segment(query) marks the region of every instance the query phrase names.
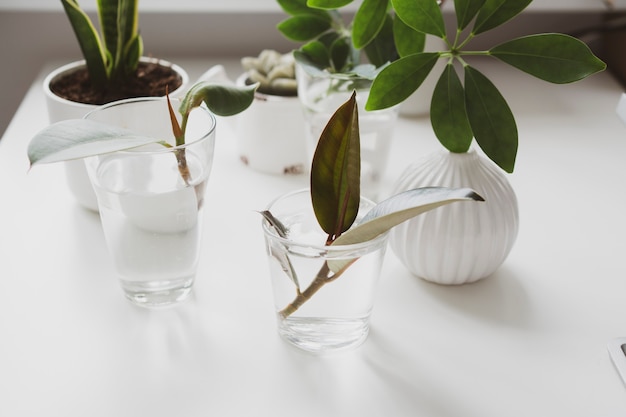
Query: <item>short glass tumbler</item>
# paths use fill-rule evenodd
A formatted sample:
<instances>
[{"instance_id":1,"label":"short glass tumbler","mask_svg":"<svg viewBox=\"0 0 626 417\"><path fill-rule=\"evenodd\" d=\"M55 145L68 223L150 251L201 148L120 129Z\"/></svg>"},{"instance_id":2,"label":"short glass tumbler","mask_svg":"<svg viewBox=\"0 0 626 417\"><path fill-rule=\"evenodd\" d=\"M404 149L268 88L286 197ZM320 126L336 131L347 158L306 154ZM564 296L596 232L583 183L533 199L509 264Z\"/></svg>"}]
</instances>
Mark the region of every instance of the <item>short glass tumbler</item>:
<instances>
[{"instance_id":1,"label":"short glass tumbler","mask_svg":"<svg viewBox=\"0 0 626 417\"><path fill-rule=\"evenodd\" d=\"M309 189L287 194L273 201L267 208L284 227L286 235L282 236L265 219L262 224L268 254L270 274L277 317L278 331L283 338L300 349L316 353L332 352L357 347L366 340L369 330L369 320L386 248L387 233L370 241L353 245L328 246L324 245L327 236L319 226L312 207ZM356 224L375 204L362 196ZM339 263L343 267L333 273Z\"/></svg>"},{"instance_id":2,"label":"short glass tumbler","mask_svg":"<svg viewBox=\"0 0 626 417\"><path fill-rule=\"evenodd\" d=\"M202 212L205 189L213 162L216 118L205 109L199 106L190 113L186 134L186 144L169 148L157 143L128 150L88 158L86 163L92 184L96 193L105 238L126 297L136 304L147 307L168 305L185 299L191 292L197 269L202 229ZM103 106L89 113L86 118L126 128L147 136L165 140L173 137L167 103L164 98L142 98L119 101Z\"/></svg>"}]
</instances>

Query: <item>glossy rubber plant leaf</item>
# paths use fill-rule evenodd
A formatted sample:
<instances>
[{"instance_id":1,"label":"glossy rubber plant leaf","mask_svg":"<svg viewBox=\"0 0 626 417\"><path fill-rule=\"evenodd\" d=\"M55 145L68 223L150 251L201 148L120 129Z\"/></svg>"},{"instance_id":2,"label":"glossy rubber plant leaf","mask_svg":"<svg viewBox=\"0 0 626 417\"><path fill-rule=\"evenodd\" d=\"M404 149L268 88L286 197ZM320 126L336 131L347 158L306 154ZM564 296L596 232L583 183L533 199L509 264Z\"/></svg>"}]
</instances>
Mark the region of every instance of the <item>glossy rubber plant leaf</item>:
<instances>
[{"instance_id":1,"label":"glossy rubber plant leaf","mask_svg":"<svg viewBox=\"0 0 626 417\"><path fill-rule=\"evenodd\" d=\"M465 108L465 94L463 86L452 63L449 63L444 70L435 87L432 98L430 112L430 118L434 133L445 148L452 152L461 153L467 152L471 144L473 137L472 131Z\"/></svg>"},{"instance_id":2,"label":"glossy rubber plant leaf","mask_svg":"<svg viewBox=\"0 0 626 417\"><path fill-rule=\"evenodd\" d=\"M374 39L382 28L388 15L387 11L389 4L389 0L363 0L363 2L355 14L352 25L352 39L354 47L358 49L362 49Z\"/></svg>"},{"instance_id":3,"label":"glossy rubber plant leaf","mask_svg":"<svg viewBox=\"0 0 626 417\"><path fill-rule=\"evenodd\" d=\"M69 19L77 39L88 70L91 82L98 88L103 88L106 84L109 77L109 73L107 65L107 52L99 37L96 29L93 25L88 15L81 10L76 0L62 0L62 4Z\"/></svg>"},{"instance_id":4,"label":"glossy rubber plant leaf","mask_svg":"<svg viewBox=\"0 0 626 417\"><path fill-rule=\"evenodd\" d=\"M395 42L393 30L393 20L391 16L387 14L382 27L375 38L364 47L364 50L370 63L371 63L376 67L380 67L387 63L394 61L399 57L395 46Z\"/></svg>"},{"instance_id":5,"label":"glossy rubber plant leaf","mask_svg":"<svg viewBox=\"0 0 626 417\"><path fill-rule=\"evenodd\" d=\"M477 15L472 32L476 35L480 34L499 26L508 21L523 11L533 0L486 0Z\"/></svg>"},{"instance_id":6,"label":"glossy rubber plant leaf","mask_svg":"<svg viewBox=\"0 0 626 417\"><path fill-rule=\"evenodd\" d=\"M485 0L454 0L454 6L457 19L457 28L461 30L465 29L471 22L485 2Z\"/></svg>"},{"instance_id":7,"label":"glossy rubber plant leaf","mask_svg":"<svg viewBox=\"0 0 626 417\"><path fill-rule=\"evenodd\" d=\"M179 111L185 118L193 108L204 102L210 111L220 116L230 116L241 112L249 107L253 101L255 92L258 84L241 87L219 84L207 81L203 81L195 84L187 93L180 105Z\"/></svg>"},{"instance_id":8,"label":"glossy rubber plant leaf","mask_svg":"<svg viewBox=\"0 0 626 417\"><path fill-rule=\"evenodd\" d=\"M423 52L411 55L401 58L391 63L381 71L373 82L367 102L365 106L366 110L378 110L394 106L400 103L410 96L424 81L432 69L439 57L438 53Z\"/></svg>"},{"instance_id":9,"label":"glossy rubber plant leaf","mask_svg":"<svg viewBox=\"0 0 626 417\"><path fill-rule=\"evenodd\" d=\"M465 66L465 99L468 118L475 138L481 148L491 160L508 173L513 173L518 145L518 137L516 124L512 113L507 103L496 87L483 74L469 66Z\"/></svg>"},{"instance_id":10,"label":"glossy rubber plant leaf","mask_svg":"<svg viewBox=\"0 0 626 417\"><path fill-rule=\"evenodd\" d=\"M426 35L422 32L417 31L404 23L399 17L395 16L393 20L393 31L396 48L400 57L404 57L416 53L424 52L426 37Z\"/></svg>"},{"instance_id":11,"label":"glossy rubber plant leaf","mask_svg":"<svg viewBox=\"0 0 626 417\"><path fill-rule=\"evenodd\" d=\"M337 109L329 121L322 133L314 154L311 169L310 183L312 203L315 214L320 226L329 236L329 242L350 228L356 218L360 200L360 143L356 95L354 91L351 98Z\"/></svg>"},{"instance_id":12,"label":"glossy rubber plant leaf","mask_svg":"<svg viewBox=\"0 0 626 417\"><path fill-rule=\"evenodd\" d=\"M159 139L139 135L129 130L86 119L71 119L58 122L47 127L34 136L29 144L27 151L31 166L44 163L50 163L83 158L100 154L129 149L151 143L158 143Z\"/></svg>"},{"instance_id":13,"label":"glossy rubber plant leaf","mask_svg":"<svg viewBox=\"0 0 626 417\"><path fill-rule=\"evenodd\" d=\"M393 196L378 204L367 213L358 225L347 231L334 241L331 245L345 245L361 243L374 239L405 221L431 210L452 203L464 201L484 201L484 199L473 190L465 188L425 187L406 191ZM336 273L354 260L336 260L328 262L330 269Z\"/></svg>"},{"instance_id":14,"label":"glossy rubber plant leaf","mask_svg":"<svg viewBox=\"0 0 626 417\"><path fill-rule=\"evenodd\" d=\"M396 13L407 25L420 32L431 34L444 39L446 35L444 20L441 10L436 0L392 0L393 7Z\"/></svg>"},{"instance_id":15,"label":"glossy rubber plant leaf","mask_svg":"<svg viewBox=\"0 0 626 417\"><path fill-rule=\"evenodd\" d=\"M297 16L290 17L277 24L277 28L286 38L298 42L302 42L311 40L319 36L331 27L330 21L315 15L295 15Z\"/></svg>"},{"instance_id":16,"label":"glossy rubber plant leaf","mask_svg":"<svg viewBox=\"0 0 626 417\"><path fill-rule=\"evenodd\" d=\"M540 34L522 37L500 44L490 50L491 55L510 65L536 77L549 82L560 84L575 82L595 73L602 71L606 68L606 64L596 57L585 43L569 35L554 33Z\"/></svg>"},{"instance_id":17,"label":"glossy rubber plant leaf","mask_svg":"<svg viewBox=\"0 0 626 417\"><path fill-rule=\"evenodd\" d=\"M308 0L307 3L308 6L311 7L323 9L337 9L349 4L354 0Z\"/></svg>"}]
</instances>

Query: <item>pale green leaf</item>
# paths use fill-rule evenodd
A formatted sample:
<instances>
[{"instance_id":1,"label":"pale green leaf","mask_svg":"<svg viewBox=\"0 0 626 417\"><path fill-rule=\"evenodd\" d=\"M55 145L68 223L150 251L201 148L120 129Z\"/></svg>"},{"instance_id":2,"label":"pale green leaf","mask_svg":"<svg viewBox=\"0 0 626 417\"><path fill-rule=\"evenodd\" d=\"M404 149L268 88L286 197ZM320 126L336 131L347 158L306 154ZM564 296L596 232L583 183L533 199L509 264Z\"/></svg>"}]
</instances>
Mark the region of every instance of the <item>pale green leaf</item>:
<instances>
[{"instance_id":1,"label":"pale green leaf","mask_svg":"<svg viewBox=\"0 0 626 417\"><path fill-rule=\"evenodd\" d=\"M81 158L128 149L152 143L161 142L164 138L153 138L139 135L129 130L86 119L70 119L50 125L35 135L29 144L27 151L31 166L36 164L57 162Z\"/></svg>"}]
</instances>

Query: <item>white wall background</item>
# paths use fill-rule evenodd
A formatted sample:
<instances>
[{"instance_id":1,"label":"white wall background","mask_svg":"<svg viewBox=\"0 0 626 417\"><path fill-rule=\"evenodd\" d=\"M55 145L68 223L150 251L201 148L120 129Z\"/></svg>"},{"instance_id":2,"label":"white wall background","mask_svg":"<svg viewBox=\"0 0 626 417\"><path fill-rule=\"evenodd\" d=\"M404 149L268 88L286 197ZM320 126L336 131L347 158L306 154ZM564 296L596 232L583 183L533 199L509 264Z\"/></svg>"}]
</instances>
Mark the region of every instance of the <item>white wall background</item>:
<instances>
[{"instance_id":1,"label":"white wall background","mask_svg":"<svg viewBox=\"0 0 626 417\"><path fill-rule=\"evenodd\" d=\"M270 48L286 52L298 46L283 39L274 26L285 17L274 0L154 0L143 0L140 4L140 26L145 45L145 54L175 61L177 57L239 57L258 54L262 49ZM0 135L5 130L26 91L47 61L67 62L80 58L80 52L72 31L59 1L41 0L16 1L12 0L0 0L0 55L1 59L0 76L3 94L0 99ZM492 45L501 37L547 31L573 32L601 24L607 11L606 0L535 0L527 11L503 27L481 37L480 41ZM79 4L89 10L95 10L95 0L81 0ZM626 10L626 0L612 0L620 10ZM448 7L453 1L448 0Z\"/></svg>"}]
</instances>

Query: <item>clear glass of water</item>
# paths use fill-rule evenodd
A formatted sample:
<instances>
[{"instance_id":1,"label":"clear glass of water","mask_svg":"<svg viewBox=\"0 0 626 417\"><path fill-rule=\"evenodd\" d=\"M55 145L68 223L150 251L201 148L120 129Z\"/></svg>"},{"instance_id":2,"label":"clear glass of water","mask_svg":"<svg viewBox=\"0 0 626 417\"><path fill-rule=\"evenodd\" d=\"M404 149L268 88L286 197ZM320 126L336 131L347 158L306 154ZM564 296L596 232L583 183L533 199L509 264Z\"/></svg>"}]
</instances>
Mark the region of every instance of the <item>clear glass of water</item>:
<instances>
[{"instance_id":1,"label":"clear glass of water","mask_svg":"<svg viewBox=\"0 0 626 417\"><path fill-rule=\"evenodd\" d=\"M386 247L387 233L367 242L349 245L325 245L326 235L317 223L311 203L310 191L306 189L285 195L272 202L267 208L287 232L283 235L265 219L262 225L265 238L279 334L288 342L303 350L316 353L324 353L355 348L366 340L369 330L369 322ZM372 201L362 197L357 222L375 205Z\"/></svg>"},{"instance_id":2,"label":"clear glass of water","mask_svg":"<svg viewBox=\"0 0 626 417\"><path fill-rule=\"evenodd\" d=\"M152 144L125 151L111 153L88 158L86 162L91 181L97 196L99 211L106 241L126 297L136 304L149 307L170 305L186 298L192 290L198 264L202 227L202 212L205 188L212 167L215 136L215 119L210 112L201 107L192 111L188 124L185 145L168 148L159 144ZM130 129L138 133L174 143L166 100L162 98L141 98L120 101L103 106L89 113L86 118ZM188 175L180 170L181 163L188 167Z\"/></svg>"},{"instance_id":3,"label":"clear glass of water","mask_svg":"<svg viewBox=\"0 0 626 417\"><path fill-rule=\"evenodd\" d=\"M380 180L384 174L386 168L395 126L399 110L398 105L388 109L373 111L365 111L365 104L369 96L372 80L343 74L321 73L315 76L306 72L301 65L296 65L296 74L298 85L298 96L304 112L305 124L306 148L311 161L320 135L333 114L342 104L346 102L355 90L359 116L359 124L361 152L361 191L363 195L373 200L377 200L380 186Z\"/></svg>"}]
</instances>

